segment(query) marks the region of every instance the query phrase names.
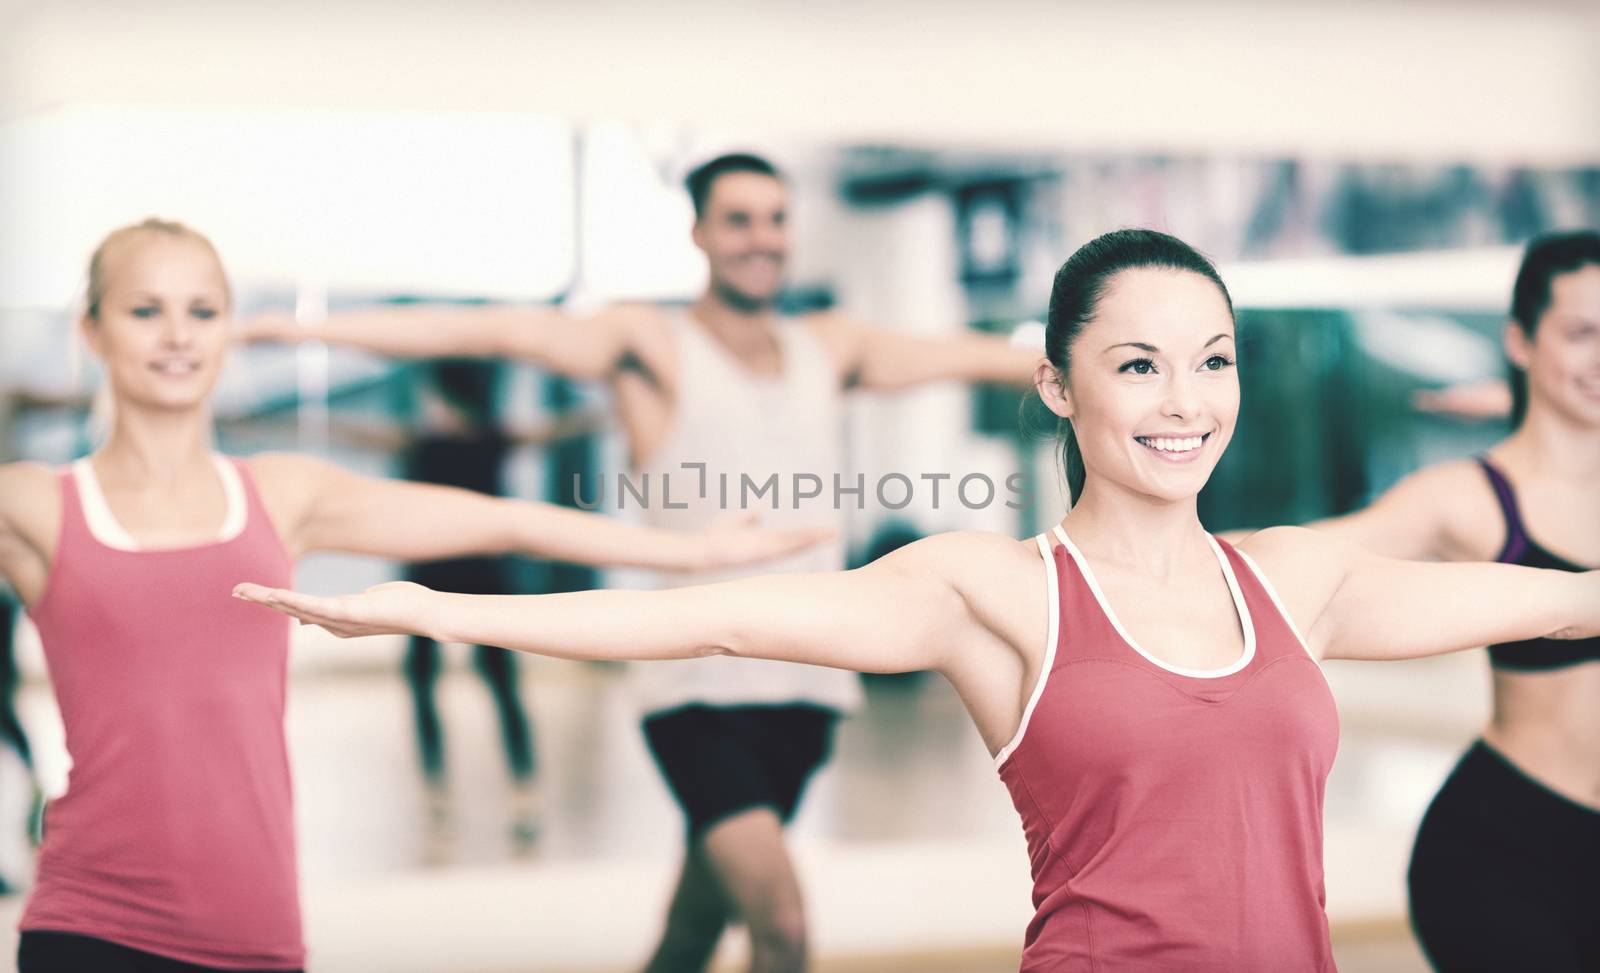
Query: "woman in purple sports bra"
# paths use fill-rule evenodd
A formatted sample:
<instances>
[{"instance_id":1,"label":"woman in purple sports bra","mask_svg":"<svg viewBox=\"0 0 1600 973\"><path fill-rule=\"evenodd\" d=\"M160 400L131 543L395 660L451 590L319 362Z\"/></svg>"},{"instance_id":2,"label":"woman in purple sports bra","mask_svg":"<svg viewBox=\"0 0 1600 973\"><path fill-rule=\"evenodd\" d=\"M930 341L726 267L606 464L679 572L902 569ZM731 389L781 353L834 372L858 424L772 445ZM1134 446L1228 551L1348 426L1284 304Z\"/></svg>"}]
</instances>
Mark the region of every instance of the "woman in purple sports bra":
<instances>
[{"instance_id":1,"label":"woman in purple sports bra","mask_svg":"<svg viewBox=\"0 0 1600 973\"><path fill-rule=\"evenodd\" d=\"M1534 637L1490 646L1494 704L1490 722L1433 800L1418 833L1409 874L1412 921L1426 952L1439 971L1532 970L1559 973L1600 970L1600 638L1561 641ZM1514 432L1480 458L1432 465L1406 478L1361 512L1311 525L1390 557L1463 561L1496 561L1570 572L1600 567L1600 233L1585 231L1547 236L1530 242L1515 283L1504 343L1511 367Z\"/></svg>"},{"instance_id":2,"label":"woman in purple sports bra","mask_svg":"<svg viewBox=\"0 0 1600 973\"><path fill-rule=\"evenodd\" d=\"M114 404L113 428L101 449L61 471L23 462L0 466L0 574L15 588L39 629L73 764L67 792L47 808L37 879L22 919L18 958L20 973L192 973L199 970L295 970L303 964L290 776L283 724L289 628L227 598L234 582L266 575L288 585L294 560L312 550L338 550L411 561L510 551L579 562L683 569L749 562L786 554L820 539L815 531L772 532L730 527L685 533L628 527L595 515L448 488L361 477L309 456L282 454L231 460L212 452L207 402L230 343L230 290L218 256L206 238L180 224L151 220L110 233L91 259L82 334L104 365Z\"/></svg>"},{"instance_id":3,"label":"woman in purple sports bra","mask_svg":"<svg viewBox=\"0 0 1600 973\"><path fill-rule=\"evenodd\" d=\"M1334 969L1323 902L1322 792L1337 743L1337 714L1318 660L1408 658L1543 635L1575 639L1600 635L1600 572L1572 574L1501 564L1434 564L1384 558L1314 531L1286 526L1259 532L1235 547L1204 532L1195 500L1230 439L1240 409L1231 300L1213 265L1181 240L1149 230L1120 230L1085 243L1056 274L1037 388L1044 404L1065 421L1072 508L1060 524L1029 542L977 530L934 535L854 571L783 575L648 592L603 591L495 598L443 593L401 582L334 599L304 595L269 584L240 584L235 593L346 636L398 631L572 658L676 659L723 653L870 671L936 670L953 684L991 751L1023 823L1033 876L1035 915L1024 936L1025 973L1135 970L1144 973L1326 973Z\"/></svg>"}]
</instances>

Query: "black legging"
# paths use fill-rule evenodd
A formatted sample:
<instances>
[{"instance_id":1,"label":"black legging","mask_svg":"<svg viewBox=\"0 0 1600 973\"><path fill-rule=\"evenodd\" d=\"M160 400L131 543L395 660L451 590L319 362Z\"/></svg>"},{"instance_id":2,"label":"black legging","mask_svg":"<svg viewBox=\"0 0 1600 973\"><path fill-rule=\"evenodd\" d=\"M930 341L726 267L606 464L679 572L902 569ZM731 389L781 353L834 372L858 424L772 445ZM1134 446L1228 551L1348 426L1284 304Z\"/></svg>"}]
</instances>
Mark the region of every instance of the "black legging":
<instances>
[{"instance_id":1,"label":"black legging","mask_svg":"<svg viewBox=\"0 0 1600 973\"><path fill-rule=\"evenodd\" d=\"M510 771L517 781L531 780L536 769L531 728L518 695L517 665L514 653L502 648L475 646L474 666L488 685L499 717L502 739ZM435 697L435 689L440 668L438 644L426 637L412 636L404 665L412 697L423 772L430 782L442 782L444 775L443 732Z\"/></svg>"},{"instance_id":2,"label":"black legging","mask_svg":"<svg viewBox=\"0 0 1600 973\"><path fill-rule=\"evenodd\" d=\"M1440 973L1499 973L1534 971L1541 973L1592 973L1600 970L1600 813L1572 802L1527 777L1481 740L1464 755L1427 811L1416 841L1408 875L1413 926L1428 958Z\"/></svg>"},{"instance_id":3,"label":"black legging","mask_svg":"<svg viewBox=\"0 0 1600 973\"><path fill-rule=\"evenodd\" d=\"M471 430L419 435L405 458L408 479L458 487L489 495L503 494L501 471L512 442L493 423L497 366L479 362L439 361L430 368L435 390L473 422ZM498 713L507 761L513 777L520 782L530 780L535 772L532 732L518 693L516 663L512 652L480 646L475 651L475 666L488 685ZM434 694L440 667L438 647L431 639L412 637L404 666L412 696L423 773L431 783L442 783L445 770L443 732ZM408 578L435 590L484 595L509 593L506 561L495 557L468 557L410 565Z\"/></svg>"}]
</instances>

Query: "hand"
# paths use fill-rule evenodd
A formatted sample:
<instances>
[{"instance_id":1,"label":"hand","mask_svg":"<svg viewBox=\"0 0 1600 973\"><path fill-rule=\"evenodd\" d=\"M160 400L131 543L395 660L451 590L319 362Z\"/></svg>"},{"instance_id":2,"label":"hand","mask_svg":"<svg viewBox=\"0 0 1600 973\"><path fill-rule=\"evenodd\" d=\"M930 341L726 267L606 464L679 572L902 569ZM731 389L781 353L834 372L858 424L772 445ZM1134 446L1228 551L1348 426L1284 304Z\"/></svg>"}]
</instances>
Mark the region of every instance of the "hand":
<instances>
[{"instance_id":1,"label":"hand","mask_svg":"<svg viewBox=\"0 0 1600 973\"><path fill-rule=\"evenodd\" d=\"M252 583L241 583L234 588L234 597L264 605L295 618L302 624L318 625L340 638L385 634L425 634L422 623L427 602L435 593L426 587L410 582L390 582L369 588L361 594L329 597L316 596L285 589L270 588Z\"/></svg>"},{"instance_id":2,"label":"hand","mask_svg":"<svg viewBox=\"0 0 1600 973\"><path fill-rule=\"evenodd\" d=\"M1440 389L1419 391L1413 395L1413 407L1424 412L1477 420L1507 418L1513 405L1509 385L1500 379L1484 381L1459 384Z\"/></svg>"},{"instance_id":3,"label":"hand","mask_svg":"<svg viewBox=\"0 0 1600 973\"><path fill-rule=\"evenodd\" d=\"M307 338L306 330L291 313L280 311L265 311L240 320L236 325L234 340L241 344L276 342L294 343Z\"/></svg>"},{"instance_id":4,"label":"hand","mask_svg":"<svg viewBox=\"0 0 1600 973\"><path fill-rule=\"evenodd\" d=\"M772 529L757 526L757 516L753 512L734 515L720 520L701 531L701 542L706 552L707 567L712 569L739 566L776 559L836 538L838 532L832 528L794 528Z\"/></svg>"}]
</instances>

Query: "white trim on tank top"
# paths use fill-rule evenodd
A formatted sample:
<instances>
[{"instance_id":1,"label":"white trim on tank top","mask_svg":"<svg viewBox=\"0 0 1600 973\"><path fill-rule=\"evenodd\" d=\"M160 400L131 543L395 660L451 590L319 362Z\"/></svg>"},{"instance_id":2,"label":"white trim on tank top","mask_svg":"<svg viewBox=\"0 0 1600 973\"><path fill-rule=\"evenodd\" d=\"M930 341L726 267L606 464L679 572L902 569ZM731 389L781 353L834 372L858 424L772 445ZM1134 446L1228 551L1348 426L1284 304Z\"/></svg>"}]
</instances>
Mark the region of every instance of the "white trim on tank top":
<instances>
[{"instance_id":1,"label":"white trim on tank top","mask_svg":"<svg viewBox=\"0 0 1600 973\"><path fill-rule=\"evenodd\" d=\"M102 545L119 550L133 552L147 550L123 527L109 507L89 457L83 457L73 463L71 469L78 488L81 508L90 533ZM225 514L223 524L216 537L200 544L222 543L233 539L243 532L247 517L247 506L243 485L237 468L226 457L213 453L211 457L220 479L225 497ZM172 549L181 549L199 545L185 544Z\"/></svg>"},{"instance_id":2,"label":"white trim on tank top","mask_svg":"<svg viewBox=\"0 0 1600 973\"><path fill-rule=\"evenodd\" d=\"M1162 669L1186 677L1207 679L1224 677L1240 671L1253 659L1256 649L1256 638L1254 625L1231 565L1221 548L1210 534L1205 535L1221 567L1235 606L1244 641L1244 648L1239 658L1227 666L1215 669L1196 669L1174 665L1163 661L1144 649L1125 628L1105 596L1088 562L1058 523L1053 530L1073 558L1104 614L1125 643L1148 661Z\"/></svg>"},{"instance_id":3,"label":"white trim on tank top","mask_svg":"<svg viewBox=\"0 0 1600 973\"><path fill-rule=\"evenodd\" d=\"M781 315L774 326L774 337L779 349L779 370L774 374L755 372L686 308L682 308L677 318L683 328L693 333L691 340L699 340L709 347L739 379L764 391L770 390L791 380L795 372L796 363L793 359L796 352L789 328L797 326L806 327L805 323Z\"/></svg>"},{"instance_id":4,"label":"white trim on tank top","mask_svg":"<svg viewBox=\"0 0 1600 973\"><path fill-rule=\"evenodd\" d=\"M1044 534L1039 534L1035 539L1044 558L1046 573L1047 601L1047 637L1040 671L1023 713L1018 727L1010 741L992 758L997 770L1008 759L1022 741L1034 711L1040 699L1054 664L1059 639L1060 593L1054 556Z\"/></svg>"},{"instance_id":5,"label":"white trim on tank top","mask_svg":"<svg viewBox=\"0 0 1600 973\"><path fill-rule=\"evenodd\" d=\"M1283 620L1308 656L1320 666L1322 663L1310 649L1309 644L1300 631L1269 579L1256 562L1245 552L1235 547L1236 551L1264 590Z\"/></svg>"}]
</instances>

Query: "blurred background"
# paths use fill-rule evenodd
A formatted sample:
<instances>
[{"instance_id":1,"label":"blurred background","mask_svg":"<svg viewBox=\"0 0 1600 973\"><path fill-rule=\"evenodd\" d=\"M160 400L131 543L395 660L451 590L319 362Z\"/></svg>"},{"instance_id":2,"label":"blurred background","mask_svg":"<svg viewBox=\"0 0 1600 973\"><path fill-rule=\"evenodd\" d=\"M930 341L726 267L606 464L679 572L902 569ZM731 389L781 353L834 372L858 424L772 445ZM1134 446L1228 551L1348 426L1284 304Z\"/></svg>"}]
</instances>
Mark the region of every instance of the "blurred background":
<instances>
[{"instance_id":1,"label":"blurred background","mask_svg":"<svg viewBox=\"0 0 1600 973\"><path fill-rule=\"evenodd\" d=\"M1200 502L1210 530L1298 521L1353 509L1421 464L1480 451L1506 432L1492 406L1503 366L1498 342L1521 244L1539 231L1600 225L1600 9L1561 0L1382 3L919 3L243 4L67 1L0 5L0 458L66 462L92 448L94 365L72 334L88 252L109 229L151 215L183 220L213 238L232 277L239 312L429 300L599 305L628 299L686 304L705 285L682 175L719 151L755 150L789 175L794 232L786 302L796 309L835 306L883 327L936 333L971 327L1037 339L1054 268L1083 241L1121 225L1174 232L1218 261L1239 305L1244 411L1234 443ZM614 971L641 962L657 929L680 844L678 815L651 764L618 669L536 660L518 678L548 809L537 845L521 841L494 708L464 649L449 652L438 692L449 775L444 805L422 785L399 639L344 642L298 630L289 715L311 967L321 971ZM1013 809L957 699L938 679L872 679L866 711L843 726L834 763L816 780L794 830L820 970L1013 970L1030 909L1026 854ZM1487 661L1477 652L1412 664L1329 664L1344 734L1328 798L1328 909L1344 971L1424 970L1405 921L1404 864L1424 805L1488 712ZM1028 535L1061 517L1066 497L1048 428L1011 393L935 388L896 398L855 397L848 427L849 472L1022 473L1030 502L977 509L920 494L906 509L846 511L855 561L903 538L961 527ZM307 449L372 474L404 475L404 447L424 406L433 367L314 347L238 349L214 401L223 450ZM573 480L625 469L621 440L602 420L596 430L513 451L506 480L516 496L570 501ZM514 429L607 412L604 390L503 363L475 378L499 423ZM66 756L37 640L18 622L15 697L47 793L64 786ZM26 780L0 774L0 878L26 887ZM319 556L301 563L299 586L331 593L398 577L396 564ZM512 568L525 591L638 583L642 579L525 561ZM12 960L20 894L0 898L0 968ZM1461 408L1418 408L1418 393L1465 386Z\"/></svg>"}]
</instances>

